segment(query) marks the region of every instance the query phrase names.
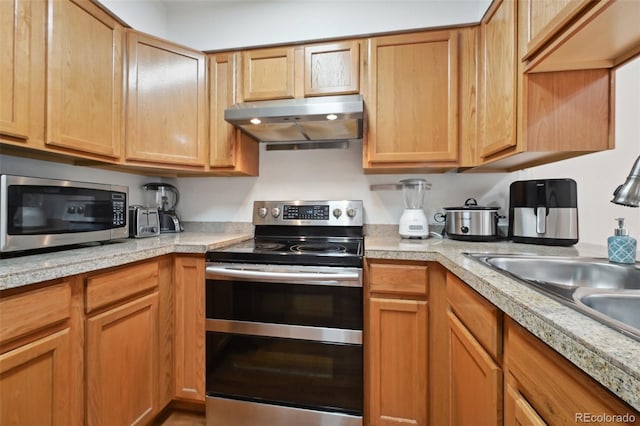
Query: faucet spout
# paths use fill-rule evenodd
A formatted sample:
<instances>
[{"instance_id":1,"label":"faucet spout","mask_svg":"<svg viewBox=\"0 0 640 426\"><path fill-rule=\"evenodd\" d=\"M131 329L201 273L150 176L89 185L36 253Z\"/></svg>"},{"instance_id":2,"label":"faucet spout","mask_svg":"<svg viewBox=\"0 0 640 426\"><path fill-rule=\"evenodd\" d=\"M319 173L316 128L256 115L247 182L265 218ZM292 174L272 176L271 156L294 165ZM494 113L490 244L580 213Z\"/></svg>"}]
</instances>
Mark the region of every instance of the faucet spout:
<instances>
[{"instance_id":1,"label":"faucet spout","mask_svg":"<svg viewBox=\"0 0 640 426\"><path fill-rule=\"evenodd\" d=\"M625 182L614 191L614 197L611 202L622 205L632 207L640 207L640 156L635 161L630 173Z\"/></svg>"}]
</instances>

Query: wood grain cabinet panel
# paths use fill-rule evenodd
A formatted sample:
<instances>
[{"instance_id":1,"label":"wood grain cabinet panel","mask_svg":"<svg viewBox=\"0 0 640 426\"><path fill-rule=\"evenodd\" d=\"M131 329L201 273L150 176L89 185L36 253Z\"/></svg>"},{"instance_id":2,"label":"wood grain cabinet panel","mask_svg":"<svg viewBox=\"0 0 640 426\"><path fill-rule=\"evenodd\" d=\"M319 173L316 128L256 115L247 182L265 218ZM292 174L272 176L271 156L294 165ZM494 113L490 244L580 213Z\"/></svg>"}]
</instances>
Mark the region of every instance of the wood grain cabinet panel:
<instances>
[{"instance_id":1,"label":"wood grain cabinet panel","mask_svg":"<svg viewBox=\"0 0 640 426\"><path fill-rule=\"evenodd\" d=\"M369 362L368 372L370 384L369 390L369 424L379 426L404 425L409 424L419 426L427 426L428 382L428 350L427 301L388 299L374 297L369 300L369 344L367 349Z\"/></svg>"},{"instance_id":2,"label":"wood grain cabinet panel","mask_svg":"<svg viewBox=\"0 0 640 426\"><path fill-rule=\"evenodd\" d=\"M358 41L346 41L337 43L305 46L304 51L305 60L304 79L304 96L335 95L359 93L360 52Z\"/></svg>"},{"instance_id":3,"label":"wood grain cabinet panel","mask_svg":"<svg viewBox=\"0 0 640 426\"><path fill-rule=\"evenodd\" d=\"M545 426L547 425L523 396L509 384L505 384L505 426Z\"/></svg>"},{"instance_id":4,"label":"wood grain cabinet panel","mask_svg":"<svg viewBox=\"0 0 640 426\"><path fill-rule=\"evenodd\" d=\"M242 52L242 63L243 101L249 101L288 98L294 98L294 47L283 47L279 48L259 49Z\"/></svg>"},{"instance_id":5,"label":"wood grain cabinet panel","mask_svg":"<svg viewBox=\"0 0 640 426\"><path fill-rule=\"evenodd\" d=\"M640 413L627 405L561 355L556 352L514 321L510 319L505 321L505 372L507 387L507 402L505 406L505 425L528 424L520 418L532 416L517 412L523 410L523 406L519 408L510 399L515 391L526 398L526 402L542 421L550 425L567 426L579 423L579 415L623 416L627 414L628 423L622 418L618 424L637 424Z\"/></svg>"},{"instance_id":6,"label":"wood grain cabinet panel","mask_svg":"<svg viewBox=\"0 0 640 426\"><path fill-rule=\"evenodd\" d=\"M159 351L158 342L158 293L156 292L87 318L86 334L87 425L139 425L148 424L159 411L157 404L158 380L157 359Z\"/></svg>"},{"instance_id":7,"label":"wood grain cabinet panel","mask_svg":"<svg viewBox=\"0 0 640 426\"><path fill-rule=\"evenodd\" d=\"M72 386L71 375L71 345L70 330L66 328L0 355L0 425L73 425L73 415L71 406L72 394L76 385Z\"/></svg>"},{"instance_id":8,"label":"wood grain cabinet panel","mask_svg":"<svg viewBox=\"0 0 640 426\"><path fill-rule=\"evenodd\" d=\"M50 0L49 5L50 19L47 60L47 144L81 153L96 154L113 160L121 157L122 137L123 57L123 27L95 4L87 0Z\"/></svg>"},{"instance_id":9,"label":"wood grain cabinet panel","mask_svg":"<svg viewBox=\"0 0 640 426\"><path fill-rule=\"evenodd\" d=\"M127 35L128 45L127 55L128 63L126 127L126 162L137 162L194 166L204 166L207 151L206 80L205 75L206 59L203 53L176 45L139 32L129 31Z\"/></svg>"},{"instance_id":10,"label":"wood grain cabinet panel","mask_svg":"<svg viewBox=\"0 0 640 426\"><path fill-rule=\"evenodd\" d=\"M0 50L3 54L0 64L0 90L2 94L0 98L0 133L27 140L29 135L29 92L30 62L31 2L27 0L0 1Z\"/></svg>"},{"instance_id":11,"label":"wood grain cabinet panel","mask_svg":"<svg viewBox=\"0 0 640 426\"><path fill-rule=\"evenodd\" d=\"M257 176L259 172L259 143L224 120L224 113L225 109L236 103L237 64L240 53L221 53L208 56L209 64L209 161L210 170L214 171L221 175L240 175Z\"/></svg>"},{"instance_id":12,"label":"wood grain cabinet panel","mask_svg":"<svg viewBox=\"0 0 640 426\"><path fill-rule=\"evenodd\" d=\"M377 165L422 163L455 162L458 158L458 116L459 110L458 89L459 85L458 56L458 33L454 30L448 30L369 38L367 78L368 82L368 93L365 99L368 116L368 131L366 137L365 166L374 169Z\"/></svg>"},{"instance_id":13,"label":"wood grain cabinet panel","mask_svg":"<svg viewBox=\"0 0 640 426\"><path fill-rule=\"evenodd\" d=\"M203 256L177 256L174 262L175 330L175 396L180 399L203 402L205 397L205 345L204 341L205 331L205 293L204 270L205 264Z\"/></svg>"},{"instance_id":14,"label":"wood grain cabinet panel","mask_svg":"<svg viewBox=\"0 0 640 426\"><path fill-rule=\"evenodd\" d=\"M450 367L450 425L502 425L502 370L458 318L450 311L447 316L449 321Z\"/></svg>"},{"instance_id":15,"label":"wood grain cabinet panel","mask_svg":"<svg viewBox=\"0 0 640 426\"><path fill-rule=\"evenodd\" d=\"M481 67L480 136L478 153L481 158L485 158L508 148L516 146L517 79L518 75L517 56L517 39L516 0L497 0L492 5L481 23L480 31L481 47L481 55L480 59Z\"/></svg>"}]
</instances>

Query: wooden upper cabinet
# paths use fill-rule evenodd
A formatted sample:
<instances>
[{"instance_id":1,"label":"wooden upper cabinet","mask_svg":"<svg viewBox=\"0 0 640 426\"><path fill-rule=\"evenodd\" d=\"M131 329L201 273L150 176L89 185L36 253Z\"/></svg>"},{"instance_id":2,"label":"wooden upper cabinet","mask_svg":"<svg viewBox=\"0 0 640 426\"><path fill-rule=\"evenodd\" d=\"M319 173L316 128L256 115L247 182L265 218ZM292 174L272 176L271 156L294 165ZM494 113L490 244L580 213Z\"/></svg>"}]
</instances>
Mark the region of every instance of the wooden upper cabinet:
<instances>
[{"instance_id":1,"label":"wooden upper cabinet","mask_svg":"<svg viewBox=\"0 0 640 426\"><path fill-rule=\"evenodd\" d=\"M224 110L236 102L236 72L239 53L221 53L209 56L209 162L210 170L215 171L220 174L257 176L259 172L259 150L258 143L224 120Z\"/></svg>"},{"instance_id":2,"label":"wooden upper cabinet","mask_svg":"<svg viewBox=\"0 0 640 426\"><path fill-rule=\"evenodd\" d=\"M640 2L632 0L609 0L605 1L585 0L560 0L550 1L525 0L529 38L527 52L522 57L527 61L525 72L541 72L606 68L612 68L640 53L640 27L638 23L640 15Z\"/></svg>"},{"instance_id":3,"label":"wooden upper cabinet","mask_svg":"<svg viewBox=\"0 0 640 426\"><path fill-rule=\"evenodd\" d=\"M205 77L206 61L205 55L201 52L182 47L139 32L129 31L127 56L128 60L128 74L126 120L126 162L138 162L195 166L204 166L206 155L206 81Z\"/></svg>"},{"instance_id":4,"label":"wooden upper cabinet","mask_svg":"<svg viewBox=\"0 0 640 426\"><path fill-rule=\"evenodd\" d=\"M29 92L30 60L30 36L31 2L27 0L0 1L0 49L3 53L3 58L0 62L0 89L2 94L0 98L0 133L22 139L28 139L29 113L29 97L25 95Z\"/></svg>"},{"instance_id":5,"label":"wooden upper cabinet","mask_svg":"<svg viewBox=\"0 0 640 426\"><path fill-rule=\"evenodd\" d=\"M367 78L369 87L365 100L367 107L368 129L365 146L365 168L385 167L390 165L443 162L455 162L458 157L458 87L459 83L458 66L458 33L454 30L444 30L371 38L369 42Z\"/></svg>"},{"instance_id":6,"label":"wooden upper cabinet","mask_svg":"<svg viewBox=\"0 0 640 426\"><path fill-rule=\"evenodd\" d=\"M305 46L304 51L304 96L351 94L359 93L360 89L359 79L360 67L360 46L358 41L346 41L337 43Z\"/></svg>"},{"instance_id":7,"label":"wooden upper cabinet","mask_svg":"<svg viewBox=\"0 0 640 426\"><path fill-rule=\"evenodd\" d=\"M249 101L275 99L294 98L294 47L259 49L242 52L242 87L243 101Z\"/></svg>"},{"instance_id":8,"label":"wooden upper cabinet","mask_svg":"<svg viewBox=\"0 0 640 426\"><path fill-rule=\"evenodd\" d=\"M520 7L527 8L528 19L526 57L530 56L541 47L564 26L580 12L586 7L594 4L594 0L547 0L543 1L535 0L521 0Z\"/></svg>"},{"instance_id":9,"label":"wooden upper cabinet","mask_svg":"<svg viewBox=\"0 0 640 426\"><path fill-rule=\"evenodd\" d=\"M47 141L49 145L83 153L95 154L115 159L121 156L122 134L123 58L123 27L96 5L88 0L56 0L49 2L49 33L47 59Z\"/></svg>"},{"instance_id":10,"label":"wooden upper cabinet","mask_svg":"<svg viewBox=\"0 0 640 426\"><path fill-rule=\"evenodd\" d=\"M518 76L517 55L517 39L516 0L495 0L482 22L480 30L481 46L480 62L481 66L480 137L478 145L478 154L481 160L508 148L516 146L517 106L517 80Z\"/></svg>"}]
</instances>

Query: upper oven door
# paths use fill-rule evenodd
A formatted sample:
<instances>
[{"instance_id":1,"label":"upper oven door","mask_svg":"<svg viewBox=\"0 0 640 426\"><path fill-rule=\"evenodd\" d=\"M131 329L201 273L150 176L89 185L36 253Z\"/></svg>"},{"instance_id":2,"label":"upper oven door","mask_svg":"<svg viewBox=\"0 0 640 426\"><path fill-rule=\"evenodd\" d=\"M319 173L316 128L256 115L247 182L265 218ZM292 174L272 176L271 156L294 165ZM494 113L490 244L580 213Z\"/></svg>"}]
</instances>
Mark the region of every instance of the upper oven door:
<instances>
[{"instance_id":1,"label":"upper oven door","mask_svg":"<svg viewBox=\"0 0 640 426\"><path fill-rule=\"evenodd\" d=\"M207 320L223 320L233 324L242 323L279 324L307 327L356 330L362 330L363 309L362 272L359 268L306 267L279 265L209 264L206 269L206 312Z\"/></svg>"}]
</instances>

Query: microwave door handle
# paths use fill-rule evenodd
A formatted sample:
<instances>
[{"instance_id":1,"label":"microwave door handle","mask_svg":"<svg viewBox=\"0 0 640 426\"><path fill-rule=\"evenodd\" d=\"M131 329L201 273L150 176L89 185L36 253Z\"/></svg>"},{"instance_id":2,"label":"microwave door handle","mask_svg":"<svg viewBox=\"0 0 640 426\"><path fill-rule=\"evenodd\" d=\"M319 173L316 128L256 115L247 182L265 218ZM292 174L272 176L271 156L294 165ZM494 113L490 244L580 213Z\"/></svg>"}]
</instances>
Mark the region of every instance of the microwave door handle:
<instances>
[{"instance_id":1,"label":"microwave door handle","mask_svg":"<svg viewBox=\"0 0 640 426\"><path fill-rule=\"evenodd\" d=\"M329 272L325 273L305 272L281 272L262 270L235 269L222 266L206 266L206 279L213 279L220 277L235 278L250 281L277 281L283 283L302 283L332 285L339 285L348 286L346 282L353 281L352 286L361 286L360 281L360 274L357 272Z\"/></svg>"}]
</instances>

